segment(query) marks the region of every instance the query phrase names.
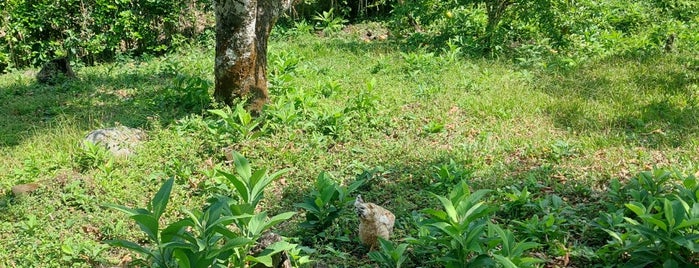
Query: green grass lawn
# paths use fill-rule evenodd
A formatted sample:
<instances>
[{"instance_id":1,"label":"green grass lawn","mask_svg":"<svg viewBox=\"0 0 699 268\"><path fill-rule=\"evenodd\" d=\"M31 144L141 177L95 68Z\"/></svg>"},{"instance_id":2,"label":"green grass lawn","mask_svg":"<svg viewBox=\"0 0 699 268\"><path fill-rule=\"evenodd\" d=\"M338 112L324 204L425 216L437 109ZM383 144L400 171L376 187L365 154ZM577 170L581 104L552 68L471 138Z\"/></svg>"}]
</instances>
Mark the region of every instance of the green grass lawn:
<instances>
[{"instance_id":1,"label":"green grass lawn","mask_svg":"<svg viewBox=\"0 0 699 268\"><path fill-rule=\"evenodd\" d=\"M625 182L640 172L662 167L693 175L699 168L699 59L691 53L661 54L632 58L608 58L586 63L574 69L521 68L507 60L473 59L407 49L393 41L365 42L351 36L326 38L307 35L274 37L271 41L269 63L272 100L265 112L259 137L211 134L212 123L218 118L206 111L213 88L213 49L209 46L192 47L163 57L120 61L97 66L76 68L79 79L52 86L38 85L32 77L37 70L24 70L0 76L0 189L6 192L0 199L0 267L92 267L119 263L129 252L102 244L103 240L119 238L142 241L145 237L125 214L99 206L105 202L144 207L166 178L177 177L166 220L182 216L182 208L200 208L213 193L227 193L214 174L215 169L233 170L225 152L234 149L249 159L254 167L272 170L292 169L268 188L262 205L272 214L288 211L300 211L293 221L281 225L277 231L314 250L310 258L329 265L372 266L356 236L357 218L349 206L324 236L303 240L297 223L303 221L303 212L293 206L309 193L317 176L324 170L343 186L363 177L368 182L357 190L365 199L386 207L396 215L395 242L417 235L413 212L440 205L428 192L445 195L456 182L437 174L441 166L467 181L472 189L527 189L538 199L555 194L575 213L558 227L567 231L555 239L540 240L539 256L554 264L566 255L579 268L600 261L590 256L610 238L604 233L594 233L587 228L605 204L607 187L612 178ZM81 139L92 129L120 125L143 128L149 137L128 160L94 156L80 146ZM13 185L39 181L41 188L29 196L13 197L9 190ZM506 226L527 219L501 212L495 217ZM411 267L423 261L411 256ZM96 161L93 166L80 161L86 158ZM503 201L494 194L493 203Z\"/></svg>"}]
</instances>

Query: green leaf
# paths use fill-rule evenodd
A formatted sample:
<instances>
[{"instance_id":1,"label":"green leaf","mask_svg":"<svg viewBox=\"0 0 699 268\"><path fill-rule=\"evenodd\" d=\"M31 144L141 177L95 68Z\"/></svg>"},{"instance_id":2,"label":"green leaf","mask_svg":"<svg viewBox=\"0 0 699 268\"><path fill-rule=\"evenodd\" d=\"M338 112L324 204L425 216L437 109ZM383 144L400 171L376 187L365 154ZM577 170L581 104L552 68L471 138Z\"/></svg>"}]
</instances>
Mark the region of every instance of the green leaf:
<instances>
[{"instance_id":1,"label":"green leaf","mask_svg":"<svg viewBox=\"0 0 699 268\"><path fill-rule=\"evenodd\" d=\"M301 208L305 210L314 214L318 214L321 212L318 210L318 206L314 203L306 202L302 203L298 203L293 206L300 208Z\"/></svg>"},{"instance_id":2,"label":"green leaf","mask_svg":"<svg viewBox=\"0 0 699 268\"><path fill-rule=\"evenodd\" d=\"M234 237L236 238L228 239L227 242L221 247L221 251L225 251L237 248L240 248L248 244L253 244L254 242L253 240L243 237Z\"/></svg>"},{"instance_id":3,"label":"green leaf","mask_svg":"<svg viewBox=\"0 0 699 268\"><path fill-rule=\"evenodd\" d=\"M631 202L633 203L629 203L625 204L625 206L637 215L640 216L644 215L646 210L645 207L644 208L642 204L635 202Z\"/></svg>"},{"instance_id":4,"label":"green leaf","mask_svg":"<svg viewBox=\"0 0 699 268\"><path fill-rule=\"evenodd\" d=\"M130 218L134 219L141 229L141 230L147 234L150 240L157 243L159 241L158 239L159 225L158 220L151 215L140 214L138 215L134 215Z\"/></svg>"},{"instance_id":5,"label":"green leaf","mask_svg":"<svg viewBox=\"0 0 699 268\"><path fill-rule=\"evenodd\" d=\"M189 256L183 251L179 249L177 249L173 251L173 256L175 259L179 267L184 268L191 268L191 263L189 259Z\"/></svg>"},{"instance_id":6,"label":"green leaf","mask_svg":"<svg viewBox=\"0 0 699 268\"><path fill-rule=\"evenodd\" d=\"M447 222L449 221L448 216L444 211L432 209L424 209L421 211L429 215L438 220Z\"/></svg>"},{"instance_id":7,"label":"green leaf","mask_svg":"<svg viewBox=\"0 0 699 268\"><path fill-rule=\"evenodd\" d=\"M439 200L442 204L449 218L452 223L459 223L459 221L458 216L454 207L452 203L453 202L446 198L441 196L435 195Z\"/></svg>"},{"instance_id":8,"label":"green leaf","mask_svg":"<svg viewBox=\"0 0 699 268\"><path fill-rule=\"evenodd\" d=\"M123 240L105 240L104 242L109 245L114 246L125 248L136 252L145 256L152 257L153 257L153 253L148 249L145 248L138 244L129 241Z\"/></svg>"},{"instance_id":9,"label":"green leaf","mask_svg":"<svg viewBox=\"0 0 699 268\"><path fill-rule=\"evenodd\" d=\"M167 180L159 190L151 201L151 205L155 219L159 219L162 214L165 210L172 190L174 181L174 177Z\"/></svg>"},{"instance_id":10,"label":"green leaf","mask_svg":"<svg viewBox=\"0 0 699 268\"><path fill-rule=\"evenodd\" d=\"M277 224L283 221L285 221L289 219L295 215L295 212L286 212L274 216L267 221L264 226L263 231L268 229Z\"/></svg>"},{"instance_id":11,"label":"green leaf","mask_svg":"<svg viewBox=\"0 0 699 268\"><path fill-rule=\"evenodd\" d=\"M513 263L510 259L498 254L493 254L493 256L497 262L507 268L518 268L518 266Z\"/></svg>"},{"instance_id":12,"label":"green leaf","mask_svg":"<svg viewBox=\"0 0 699 268\"><path fill-rule=\"evenodd\" d=\"M222 174L234 187L241 198L244 202L248 203L250 199L250 195L248 187L244 181L240 178L239 177L229 173L222 171L219 170L218 173Z\"/></svg>"},{"instance_id":13,"label":"green leaf","mask_svg":"<svg viewBox=\"0 0 699 268\"><path fill-rule=\"evenodd\" d=\"M699 224L699 218L692 218L694 219L686 220L685 220L679 224L676 228L679 229L681 229L697 225Z\"/></svg>"},{"instance_id":14,"label":"green leaf","mask_svg":"<svg viewBox=\"0 0 699 268\"><path fill-rule=\"evenodd\" d=\"M657 227L667 232L668 231L668 227L666 223L658 219L657 219L650 215L644 215L640 217L645 221L652 224Z\"/></svg>"},{"instance_id":15,"label":"green leaf","mask_svg":"<svg viewBox=\"0 0 699 268\"><path fill-rule=\"evenodd\" d=\"M111 208L125 213L130 216L141 214L137 209L134 209L130 208L120 205L113 204L109 203L102 204L102 206L109 208Z\"/></svg>"},{"instance_id":16,"label":"green leaf","mask_svg":"<svg viewBox=\"0 0 699 268\"><path fill-rule=\"evenodd\" d=\"M608 233L613 238L618 242L623 245L623 241L624 242L620 235L616 232L608 229L602 228L602 230Z\"/></svg>"},{"instance_id":17,"label":"green leaf","mask_svg":"<svg viewBox=\"0 0 699 268\"><path fill-rule=\"evenodd\" d=\"M248 160L239 153L233 150L232 154L233 156L237 174L241 176L243 180L248 181L252 175L251 168L249 163Z\"/></svg>"}]
</instances>

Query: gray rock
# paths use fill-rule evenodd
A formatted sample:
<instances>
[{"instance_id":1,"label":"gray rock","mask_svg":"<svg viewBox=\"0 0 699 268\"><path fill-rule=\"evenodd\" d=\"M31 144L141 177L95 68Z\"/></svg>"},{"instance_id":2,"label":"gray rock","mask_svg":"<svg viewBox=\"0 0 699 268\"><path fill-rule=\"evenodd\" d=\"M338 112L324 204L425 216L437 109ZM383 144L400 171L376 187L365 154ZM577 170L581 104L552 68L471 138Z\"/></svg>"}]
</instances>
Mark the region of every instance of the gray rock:
<instances>
[{"instance_id":1,"label":"gray rock","mask_svg":"<svg viewBox=\"0 0 699 268\"><path fill-rule=\"evenodd\" d=\"M118 127L94 130L87 135L84 141L103 146L115 156L119 157L132 155L134 149L137 144L146 139L146 135L142 130L123 126L118 126Z\"/></svg>"}]
</instances>

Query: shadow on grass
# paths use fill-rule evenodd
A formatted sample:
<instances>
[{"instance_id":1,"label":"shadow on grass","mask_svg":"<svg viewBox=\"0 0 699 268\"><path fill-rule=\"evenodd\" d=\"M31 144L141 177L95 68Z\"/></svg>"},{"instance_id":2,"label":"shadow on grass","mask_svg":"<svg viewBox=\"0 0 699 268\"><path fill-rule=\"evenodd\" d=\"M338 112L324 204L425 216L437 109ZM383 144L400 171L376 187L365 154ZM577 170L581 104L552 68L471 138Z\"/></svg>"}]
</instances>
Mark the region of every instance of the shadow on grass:
<instances>
[{"instance_id":1,"label":"shadow on grass","mask_svg":"<svg viewBox=\"0 0 699 268\"><path fill-rule=\"evenodd\" d=\"M699 105L696 92L699 81L699 73L686 68L681 62L680 56L671 56L661 54L638 60L623 58L611 58L596 62L573 72L569 72L550 81L544 88L545 93L556 98L547 109L548 114L552 117L557 127L582 134L589 134L620 138L626 142L656 148L681 146L695 140L699 130Z\"/></svg>"},{"instance_id":2,"label":"shadow on grass","mask_svg":"<svg viewBox=\"0 0 699 268\"><path fill-rule=\"evenodd\" d=\"M185 74L156 74L150 75L128 70L123 73L112 75L108 73L94 73L78 74L78 79L70 80L51 86L36 83L32 77L29 83L19 80L6 86L0 86L0 113L5 114L0 119L0 146L14 146L42 129L59 127L66 120L79 128L87 131L93 128L108 127L119 124L131 127L144 127L149 120L155 120L165 126L189 114L202 112L211 102L209 91L212 83L205 79ZM26 75L20 79L27 79Z\"/></svg>"}]
</instances>

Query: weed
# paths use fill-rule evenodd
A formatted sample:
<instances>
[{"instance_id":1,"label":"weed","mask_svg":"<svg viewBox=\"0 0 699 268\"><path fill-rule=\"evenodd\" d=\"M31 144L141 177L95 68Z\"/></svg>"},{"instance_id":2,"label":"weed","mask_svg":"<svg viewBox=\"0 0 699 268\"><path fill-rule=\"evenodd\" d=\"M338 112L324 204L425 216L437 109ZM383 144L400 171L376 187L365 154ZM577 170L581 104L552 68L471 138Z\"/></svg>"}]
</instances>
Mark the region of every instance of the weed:
<instances>
[{"instance_id":1,"label":"weed","mask_svg":"<svg viewBox=\"0 0 699 268\"><path fill-rule=\"evenodd\" d=\"M334 15L334 10L332 7L329 11L324 11L321 13L317 13L313 18L316 22L315 29L321 30L327 34L335 33L341 30L348 21L342 17Z\"/></svg>"},{"instance_id":2,"label":"weed","mask_svg":"<svg viewBox=\"0 0 699 268\"><path fill-rule=\"evenodd\" d=\"M602 251L613 256L622 257L628 266L649 266L679 267L695 264L699 248L695 247L699 240L699 236L696 232L699 227L699 203L696 203L697 183L695 178L691 176L684 178L683 185L675 185L671 188L665 188L673 174L662 170L657 170L652 173L646 172L639 174L628 187L629 195L632 201L624 204L625 210L602 214L598 221L603 226L609 226L604 230L613 238ZM621 218L630 211L632 215ZM681 194L693 191L692 195Z\"/></svg>"},{"instance_id":3,"label":"weed","mask_svg":"<svg viewBox=\"0 0 699 268\"><path fill-rule=\"evenodd\" d=\"M293 216L294 212L287 212L268 218L266 212L256 212L255 208L262 198L264 188L281 175L284 170L268 176L265 168L253 172L247 160L235 151L236 175L220 171L233 186L237 194L237 200L224 196L209 199L206 208L202 211L183 211L187 217L170 224L164 228L160 227L161 217L166 209L175 178L168 179L150 202L148 208L138 208L134 209L114 204L106 204L105 206L124 212L132 218L155 246L150 248L125 240L108 240L107 244L126 248L140 254L145 258L146 265L161 267L174 267L175 265L183 267L225 267L229 265L241 267L251 264L260 263L268 267L273 265L272 255L294 249L295 245L282 241L270 245L258 255L249 255L257 240L261 238L264 232ZM232 230L227 226L233 224L237 227Z\"/></svg>"},{"instance_id":4,"label":"weed","mask_svg":"<svg viewBox=\"0 0 699 268\"><path fill-rule=\"evenodd\" d=\"M300 227L311 230L311 233L315 234L321 238L330 238L324 231L332 225L335 219L339 217L349 203L353 201L351 193L364 184L363 180L356 181L348 186L341 186L334 182L328 173L323 172L316 178L315 187L311 193L305 197L303 202L294 205L306 211L306 220L299 224Z\"/></svg>"},{"instance_id":5,"label":"weed","mask_svg":"<svg viewBox=\"0 0 699 268\"><path fill-rule=\"evenodd\" d=\"M455 185L462 181L469 179L471 177L472 171L468 170L464 168L460 165L456 163L453 159L449 159L449 163L431 167L433 171L432 177L433 181L430 183L431 187L432 187L440 192L450 189Z\"/></svg>"},{"instance_id":6,"label":"weed","mask_svg":"<svg viewBox=\"0 0 699 268\"><path fill-rule=\"evenodd\" d=\"M427 134L434 134L439 133L444 131L445 127L446 126L442 123L438 121L431 121L423 127L424 132Z\"/></svg>"},{"instance_id":7,"label":"weed","mask_svg":"<svg viewBox=\"0 0 699 268\"><path fill-rule=\"evenodd\" d=\"M226 140L228 136L233 138L233 141L242 140L249 140L265 134L265 126L260 127L262 122L262 117L253 118L252 114L244 108L244 103L241 102L236 105L234 111L227 107L222 110L222 109L209 110L210 113L218 116L219 120L210 126L210 132L215 133L218 137L219 140Z\"/></svg>"},{"instance_id":8,"label":"weed","mask_svg":"<svg viewBox=\"0 0 699 268\"><path fill-rule=\"evenodd\" d=\"M380 251L373 251L367 254L372 260L378 263L383 267L390 268L399 268L406 262L407 258L406 251L408 244L399 244L398 246L394 246L393 243L384 239L379 237Z\"/></svg>"},{"instance_id":9,"label":"weed","mask_svg":"<svg viewBox=\"0 0 699 268\"><path fill-rule=\"evenodd\" d=\"M75 158L75 162L79 170L83 171L99 167L106 163L110 157L110 154L104 146L90 142L84 142L83 146L79 148L79 149Z\"/></svg>"}]
</instances>

